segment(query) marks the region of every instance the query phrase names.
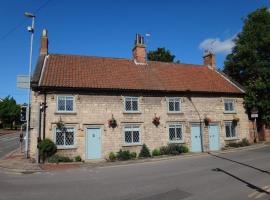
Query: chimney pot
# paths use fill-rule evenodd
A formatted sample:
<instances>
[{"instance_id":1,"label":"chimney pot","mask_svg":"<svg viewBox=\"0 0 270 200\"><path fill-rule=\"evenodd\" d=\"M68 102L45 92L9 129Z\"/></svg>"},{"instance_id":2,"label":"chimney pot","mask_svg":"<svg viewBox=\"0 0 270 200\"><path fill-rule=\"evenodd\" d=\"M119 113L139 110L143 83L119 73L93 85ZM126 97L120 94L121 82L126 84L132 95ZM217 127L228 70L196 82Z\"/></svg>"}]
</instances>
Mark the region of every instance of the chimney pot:
<instances>
[{"instance_id":1,"label":"chimney pot","mask_svg":"<svg viewBox=\"0 0 270 200\"><path fill-rule=\"evenodd\" d=\"M215 54L209 51L205 51L204 54L203 58L204 62L204 65L206 65L211 69L216 69L216 67Z\"/></svg>"},{"instance_id":2,"label":"chimney pot","mask_svg":"<svg viewBox=\"0 0 270 200\"><path fill-rule=\"evenodd\" d=\"M47 55L48 53L48 31L45 29L43 29L41 39L40 51L40 55Z\"/></svg>"},{"instance_id":3,"label":"chimney pot","mask_svg":"<svg viewBox=\"0 0 270 200\"><path fill-rule=\"evenodd\" d=\"M132 51L133 51L133 58L135 62L135 63L142 64L146 64L146 48L144 42L144 37L137 33L136 35L135 42L135 46Z\"/></svg>"}]
</instances>

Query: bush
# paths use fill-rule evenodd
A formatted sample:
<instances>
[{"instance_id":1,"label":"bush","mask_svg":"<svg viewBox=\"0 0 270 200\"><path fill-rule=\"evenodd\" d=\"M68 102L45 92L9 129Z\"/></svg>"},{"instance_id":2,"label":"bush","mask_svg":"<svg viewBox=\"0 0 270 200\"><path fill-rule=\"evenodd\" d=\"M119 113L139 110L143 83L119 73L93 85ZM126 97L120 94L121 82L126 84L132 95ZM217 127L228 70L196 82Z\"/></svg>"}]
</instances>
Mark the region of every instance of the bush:
<instances>
[{"instance_id":1,"label":"bush","mask_svg":"<svg viewBox=\"0 0 270 200\"><path fill-rule=\"evenodd\" d=\"M168 146L162 146L160 149L160 155L169 155L169 150Z\"/></svg>"},{"instance_id":2,"label":"bush","mask_svg":"<svg viewBox=\"0 0 270 200\"><path fill-rule=\"evenodd\" d=\"M115 161L117 157L116 156L114 152L110 152L109 155L109 160L113 162L114 161Z\"/></svg>"},{"instance_id":3,"label":"bush","mask_svg":"<svg viewBox=\"0 0 270 200\"><path fill-rule=\"evenodd\" d=\"M75 162L81 162L82 160L80 156L79 155L74 158Z\"/></svg>"},{"instance_id":4,"label":"bush","mask_svg":"<svg viewBox=\"0 0 270 200\"><path fill-rule=\"evenodd\" d=\"M120 160L127 160L131 159L131 155L129 150L125 151L123 151L120 149L118 153L117 151L117 159Z\"/></svg>"},{"instance_id":5,"label":"bush","mask_svg":"<svg viewBox=\"0 0 270 200\"><path fill-rule=\"evenodd\" d=\"M137 153L135 152L131 152L130 156L131 154L131 159L135 159L137 157Z\"/></svg>"},{"instance_id":6,"label":"bush","mask_svg":"<svg viewBox=\"0 0 270 200\"><path fill-rule=\"evenodd\" d=\"M182 153L188 153L189 152L189 148L187 146L183 145L180 146L181 152Z\"/></svg>"},{"instance_id":7,"label":"bush","mask_svg":"<svg viewBox=\"0 0 270 200\"><path fill-rule=\"evenodd\" d=\"M72 159L68 157L56 155L54 155L50 157L49 156L48 161L49 163L53 163L66 162L73 162L73 159Z\"/></svg>"},{"instance_id":8,"label":"bush","mask_svg":"<svg viewBox=\"0 0 270 200\"><path fill-rule=\"evenodd\" d=\"M50 139L46 138L45 139L41 141L38 145L38 146L40 153L41 158L42 156L43 161L49 157L50 157L56 153L57 151L57 147Z\"/></svg>"},{"instance_id":9,"label":"bush","mask_svg":"<svg viewBox=\"0 0 270 200\"><path fill-rule=\"evenodd\" d=\"M139 154L139 157L151 157L150 151L148 147L147 148L146 144L143 144L142 148Z\"/></svg>"},{"instance_id":10,"label":"bush","mask_svg":"<svg viewBox=\"0 0 270 200\"><path fill-rule=\"evenodd\" d=\"M177 155L181 153L182 153L181 150L181 149L180 145L176 144L172 144L174 143L167 145L169 146L169 150L170 152L169 153L173 155Z\"/></svg>"},{"instance_id":11,"label":"bush","mask_svg":"<svg viewBox=\"0 0 270 200\"><path fill-rule=\"evenodd\" d=\"M245 137L243 140L242 138L241 144L242 142L242 146L249 146L250 144L250 143Z\"/></svg>"},{"instance_id":12,"label":"bush","mask_svg":"<svg viewBox=\"0 0 270 200\"><path fill-rule=\"evenodd\" d=\"M245 138L243 139L239 142L232 142L227 144L228 147L232 147L236 148L240 147L249 146L250 145L249 141Z\"/></svg>"},{"instance_id":13,"label":"bush","mask_svg":"<svg viewBox=\"0 0 270 200\"><path fill-rule=\"evenodd\" d=\"M189 148L187 146L183 145L176 144L172 143L172 144L167 145L169 146L164 146L160 148L160 155L178 155L182 153L186 153L189 152Z\"/></svg>"},{"instance_id":14,"label":"bush","mask_svg":"<svg viewBox=\"0 0 270 200\"><path fill-rule=\"evenodd\" d=\"M154 149L152 152L152 156L160 156L161 155L160 150L161 149Z\"/></svg>"}]
</instances>

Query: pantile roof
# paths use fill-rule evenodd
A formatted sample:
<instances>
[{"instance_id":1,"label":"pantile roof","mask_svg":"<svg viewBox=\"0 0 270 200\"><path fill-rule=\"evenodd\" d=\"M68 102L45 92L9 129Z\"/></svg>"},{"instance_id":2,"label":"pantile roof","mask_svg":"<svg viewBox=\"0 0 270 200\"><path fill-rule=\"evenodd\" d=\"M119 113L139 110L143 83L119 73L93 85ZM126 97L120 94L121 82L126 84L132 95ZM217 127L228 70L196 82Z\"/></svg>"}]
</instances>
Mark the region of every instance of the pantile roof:
<instances>
[{"instance_id":1,"label":"pantile roof","mask_svg":"<svg viewBox=\"0 0 270 200\"><path fill-rule=\"evenodd\" d=\"M99 89L110 89L155 91L178 92L182 91L201 92L224 93L245 93L242 89L232 82L225 76L221 73L208 67L203 65L183 64L169 63L150 61L145 65L141 65L135 64L133 60L125 59L70 55L54 54L49 54L44 61L43 69L39 78L38 87L70 88ZM40 71L40 67L36 67L39 71Z\"/></svg>"}]
</instances>

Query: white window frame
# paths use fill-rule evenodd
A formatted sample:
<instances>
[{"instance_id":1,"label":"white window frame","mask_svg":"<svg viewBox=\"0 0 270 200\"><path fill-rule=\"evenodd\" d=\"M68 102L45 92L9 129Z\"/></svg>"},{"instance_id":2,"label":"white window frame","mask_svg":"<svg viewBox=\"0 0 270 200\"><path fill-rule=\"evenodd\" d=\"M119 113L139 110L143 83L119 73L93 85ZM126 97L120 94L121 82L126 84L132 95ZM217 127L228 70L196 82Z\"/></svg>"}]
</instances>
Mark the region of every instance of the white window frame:
<instances>
[{"instance_id":1,"label":"white window frame","mask_svg":"<svg viewBox=\"0 0 270 200\"><path fill-rule=\"evenodd\" d=\"M236 112L235 105L235 100L233 99L227 99L229 98L223 100L224 112L227 113L235 113ZM226 110L226 106L224 105L227 103L232 103L233 109L234 110Z\"/></svg>"},{"instance_id":2,"label":"white window frame","mask_svg":"<svg viewBox=\"0 0 270 200\"><path fill-rule=\"evenodd\" d=\"M167 97L167 112L170 113L181 113L182 111L182 99L179 97ZM174 109L175 107L175 101L176 103L179 99L179 111L175 111L175 108L174 111L170 111L169 103L172 102L174 102Z\"/></svg>"},{"instance_id":3,"label":"white window frame","mask_svg":"<svg viewBox=\"0 0 270 200\"><path fill-rule=\"evenodd\" d=\"M225 121L224 123L225 135L225 139L228 140L232 140L237 139L237 125L235 125L234 126L233 121ZM230 137L227 137L226 129L226 125L230 124L228 125L230 125ZM231 134L232 136L232 127L234 127L234 130L235 136L232 137Z\"/></svg>"},{"instance_id":4,"label":"white window frame","mask_svg":"<svg viewBox=\"0 0 270 200\"><path fill-rule=\"evenodd\" d=\"M141 128L140 124L125 124L123 127L123 136L124 146L128 146L141 145ZM125 138L126 136L125 134L126 130L130 127L132 134L131 132L132 137L131 135L132 142L130 143L126 142ZM139 131L139 141L137 142L133 142L133 131ZM137 128L134 128L135 127Z\"/></svg>"},{"instance_id":5,"label":"white window frame","mask_svg":"<svg viewBox=\"0 0 270 200\"><path fill-rule=\"evenodd\" d=\"M184 143L184 127L182 123L172 123L168 124L168 131L167 129L169 143ZM181 129L182 138L181 140L179 139L171 140L170 137L170 128L172 128L176 129L179 125ZM176 135L176 131L175 129L175 133Z\"/></svg>"},{"instance_id":6,"label":"white window frame","mask_svg":"<svg viewBox=\"0 0 270 200\"><path fill-rule=\"evenodd\" d=\"M66 95L58 95L56 99L57 103L56 101L56 112L59 113L74 113L75 111L75 98L74 96ZM72 111L66 110L66 98L72 98L73 105L73 109ZM59 110L58 108L59 98L65 98L65 110Z\"/></svg>"},{"instance_id":7,"label":"white window frame","mask_svg":"<svg viewBox=\"0 0 270 200\"><path fill-rule=\"evenodd\" d=\"M139 105L139 97L136 97L128 96L124 98L124 111L127 113L139 113L139 108L140 110ZM131 109L132 107L132 103L133 101L137 101L137 110L132 110L134 109L128 110L126 110L126 105L127 99L131 99Z\"/></svg>"},{"instance_id":8,"label":"white window frame","mask_svg":"<svg viewBox=\"0 0 270 200\"><path fill-rule=\"evenodd\" d=\"M68 126L65 128L69 129L73 129L73 133L74 131L73 136L74 140L73 145L65 145L67 144L61 145L57 145L56 141L57 129L58 131L57 127L55 127L54 132L54 141L58 149L69 149L76 148L76 133L77 131L75 127L71 126ZM65 142L65 138L64 139L64 144ZM67 136L63 136L65 137Z\"/></svg>"}]
</instances>

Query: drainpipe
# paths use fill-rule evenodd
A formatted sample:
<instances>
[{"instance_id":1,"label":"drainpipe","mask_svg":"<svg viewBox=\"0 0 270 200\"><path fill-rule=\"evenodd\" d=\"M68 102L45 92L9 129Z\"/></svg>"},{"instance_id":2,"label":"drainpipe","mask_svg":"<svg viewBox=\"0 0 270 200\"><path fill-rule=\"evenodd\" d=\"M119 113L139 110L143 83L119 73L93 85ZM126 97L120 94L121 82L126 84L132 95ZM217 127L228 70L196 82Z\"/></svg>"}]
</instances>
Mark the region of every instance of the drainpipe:
<instances>
[{"instance_id":1,"label":"drainpipe","mask_svg":"<svg viewBox=\"0 0 270 200\"><path fill-rule=\"evenodd\" d=\"M47 97L46 99L47 95L45 91L44 95L44 99L43 112L43 141L45 139L45 135L46 121L46 112L47 104L46 106L47 102L46 101Z\"/></svg>"},{"instance_id":2,"label":"drainpipe","mask_svg":"<svg viewBox=\"0 0 270 200\"><path fill-rule=\"evenodd\" d=\"M190 95L187 96L187 97L193 106L195 110L198 115L200 123L200 130L201 144L201 148L202 152L204 152L203 139L203 135L202 124L202 120L199 112L197 108L192 100Z\"/></svg>"}]
</instances>

